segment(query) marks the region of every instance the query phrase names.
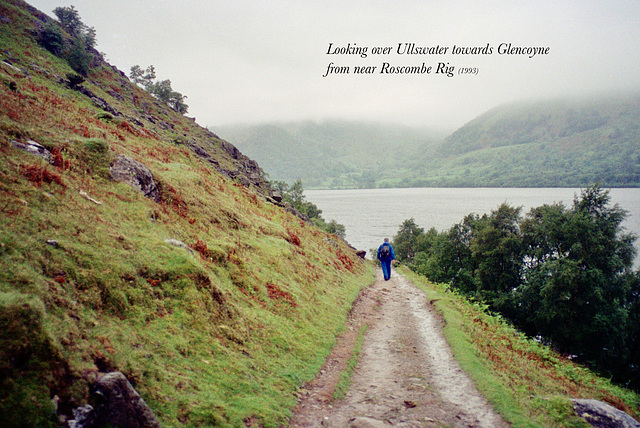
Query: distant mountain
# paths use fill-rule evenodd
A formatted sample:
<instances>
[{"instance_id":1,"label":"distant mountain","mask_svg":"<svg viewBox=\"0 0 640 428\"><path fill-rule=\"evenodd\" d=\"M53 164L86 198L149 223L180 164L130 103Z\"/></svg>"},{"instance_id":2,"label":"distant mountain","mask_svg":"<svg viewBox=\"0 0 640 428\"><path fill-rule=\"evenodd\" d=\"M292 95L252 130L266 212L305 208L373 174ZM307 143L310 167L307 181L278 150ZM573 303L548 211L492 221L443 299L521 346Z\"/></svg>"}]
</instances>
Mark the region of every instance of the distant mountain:
<instances>
[{"instance_id":1,"label":"distant mountain","mask_svg":"<svg viewBox=\"0 0 640 428\"><path fill-rule=\"evenodd\" d=\"M301 178L306 188L343 188L376 187L382 178L392 179L398 172L398 168L426 144L434 143L442 139L444 135L404 126L369 122L327 121L320 123L306 121L299 122L276 123L248 126L237 126L217 127L213 129L217 134L236 145L241 151L257 161L272 180L292 182Z\"/></svg>"},{"instance_id":2,"label":"distant mountain","mask_svg":"<svg viewBox=\"0 0 640 428\"><path fill-rule=\"evenodd\" d=\"M640 187L640 93L605 96L512 103L494 108L466 124L445 138L434 133L413 128L363 122L332 121L323 123L301 122L215 128L215 132L233 143L249 156L257 161L272 180L292 182L301 177L306 188L413 187L583 187L598 183L607 187Z\"/></svg>"},{"instance_id":3,"label":"distant mountain","mask_svg":"<svg viewBox=\"0 0 640 428\"><path fill-rule=\"evenodd\" d=\"M580 187L597 183L610 187L635 187L640 185L640 93L603 97L592 97L509 104L494 108L463 126L440 143L426 147L411 165L412 172L405 178L404 185L417 186L504 186L539 187L558 186Z\"/></svg>"}]
</instances>

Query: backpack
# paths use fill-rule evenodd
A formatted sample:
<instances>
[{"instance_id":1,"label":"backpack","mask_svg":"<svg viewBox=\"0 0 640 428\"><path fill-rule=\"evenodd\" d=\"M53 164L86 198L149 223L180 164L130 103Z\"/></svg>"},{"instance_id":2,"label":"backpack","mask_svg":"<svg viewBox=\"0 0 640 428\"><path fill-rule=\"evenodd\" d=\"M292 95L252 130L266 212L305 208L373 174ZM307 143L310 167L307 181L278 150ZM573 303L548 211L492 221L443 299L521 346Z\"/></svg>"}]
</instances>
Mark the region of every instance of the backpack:
<instances>
[{"instance_id":1,"label":"backpack","mask_svg":"<svg viewBox=\"0 0 640 428\"><path fill-rule=\"evenodd\" d=\"M390 258L391 254L391 250L389 246L384 244L380 250L380 259L386 259Z\"/></svg>"}]
</instances>

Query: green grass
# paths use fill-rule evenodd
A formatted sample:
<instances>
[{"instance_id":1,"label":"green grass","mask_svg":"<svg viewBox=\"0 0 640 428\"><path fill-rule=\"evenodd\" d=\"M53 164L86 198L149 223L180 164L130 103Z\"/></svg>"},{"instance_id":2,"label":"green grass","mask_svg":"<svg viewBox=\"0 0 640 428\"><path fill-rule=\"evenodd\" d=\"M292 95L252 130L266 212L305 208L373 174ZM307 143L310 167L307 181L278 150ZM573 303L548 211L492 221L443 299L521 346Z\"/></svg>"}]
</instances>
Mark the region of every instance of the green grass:
<instances>
[{"instance_id":1,"label":"green grass","mask_svg":"<svg viewBox=\"0 0 640 428\"><path fill-rule=\"evenodd\" d=\"M603 401L628 413L637 418L640 413L640 396L632 391L619 387L543 345L528 338L516 330L500 317L488 314L483 306L469 301L453 292L445 285L432 283L404 268L401 272L409 277L417 286L425 291L445 320L444 334L462 368L470 375L481 392L501 415L514 427L568 427L589 426L573 412L570 398L589 398Z\"/></svg>"},{"instance_id":2,"label":"green grass","mask_svg":"<svg viewBox=\"0 0 640 428\"><path fill-rule=\"evenodd\" d=\"M333 400L342 400L346 395L351 385L351 379L357 365L359 356L362 349L362 346L365 334L368 328L368 324L363 324L358 331L356 341L350 358L345 369L341 374L337 385L333 395Z\"/></svg>"},{"instance_id":3,"label":"green grass","mask_svg":"<svg viewBox=\"0 0 640 428\"><path fill-rule=\"evenodd\" d=\"M59 396L60 411L70 417L72 408L87 403L90 385L102 371L123 371L165 426L243 426L245 419L266 426L286 425L299 387L316 375L345 321L352 301L373 279L372 267L362 261L342 242L264 200L257 188L246 189L190 150L183 142L195 142L208 151L222 169L242 172L240 163L226 152L221 141L190 119L169 110L104 63L91 70L84 85L122 114L108 116L85 96L62 85L56 77L72 72L66 63L38 46L32 33L35 20L22 6L0 0L0 14L12 19L11 31L0 35L0 52L11 52L13 64L30 70L30 79L7 67L0 68L0 326L0 418L5 426L20 426L21 417L26 425L51 426L58 424L50 397ZM110 180L108 169L116 155L127 155L147 165L160 188L161 202L155 203L127 185ZM33 139L57 155L55 166L13 147L11 141ZM167 239L179 240L184 246L169 245ZM33 62L47 72L30 68ZM80 194L82 190L99 205Z\"/></svg>"}]
</instances>

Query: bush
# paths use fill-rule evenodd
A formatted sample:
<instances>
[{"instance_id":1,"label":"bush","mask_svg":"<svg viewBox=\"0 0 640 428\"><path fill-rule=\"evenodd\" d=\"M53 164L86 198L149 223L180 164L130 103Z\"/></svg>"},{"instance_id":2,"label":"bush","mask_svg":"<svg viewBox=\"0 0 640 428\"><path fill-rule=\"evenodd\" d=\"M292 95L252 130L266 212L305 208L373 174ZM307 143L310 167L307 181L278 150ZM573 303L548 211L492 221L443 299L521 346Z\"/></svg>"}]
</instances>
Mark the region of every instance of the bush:
<instances>
[{"instance_id":1,"label":"bush","mask_svg":"<svg viewBox=\"0 0 640 428\"><path fill-rule=\"evenodd\" d=\"M63 54L65 47L65 42L64 37L61 30L55 23L49 22L45 27L39 34L38 42L46 49L56 56L60 56Z\"/></svg>"},{"instance_id":2,"label":"bush","mask_svg":"<svg viewBox=\"0 0 640 428\"><path fill-rule=\"evenodd\" d=\"M84 43L77 40L64 54L64 56L71 68L79 74L83 76L87 76L90 69L93 56L85 47Z\"/></svg>"},{"instance_id":3,"label":"bush","mask_svg":"<svg viewBox=\"0 0 640 428\"><path fill-rule=\"evenodd\" d=\"M78 160L78 169L105 179L110 178L110 167L113 159L109 147L108 143L101 139L88 139L74 145L74 153Z\"/></svg>"}]
</instances>

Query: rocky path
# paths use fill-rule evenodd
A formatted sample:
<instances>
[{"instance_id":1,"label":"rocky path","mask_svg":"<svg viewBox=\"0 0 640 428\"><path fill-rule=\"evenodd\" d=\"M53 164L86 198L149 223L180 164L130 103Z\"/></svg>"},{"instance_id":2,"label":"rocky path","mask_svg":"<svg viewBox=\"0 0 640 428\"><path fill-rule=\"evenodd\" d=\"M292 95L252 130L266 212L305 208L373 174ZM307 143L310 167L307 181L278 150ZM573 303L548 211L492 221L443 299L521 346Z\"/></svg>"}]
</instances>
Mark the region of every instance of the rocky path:
<instances>
[{"instance_id":1,"label":"rocky path","mask_svg":"<svg viewBox=\"0 0 640 428\"><path fill-rule=\"evenodd\" d=\"M390 281L384 281L379 271L375 284L360 295L352 310L346 332L338 341L317 378L302 390L290 426L295 427L443 427L479 427L496 428L508 426L478 392L471 381L458 365L441 333L441 321L422 291L413 286L409 280L394 273ZM354 345L358 331L363 324L369 325L349 392L339 403L331 399L340 374L346 366Z\"/></svg>"}]
</instances>

